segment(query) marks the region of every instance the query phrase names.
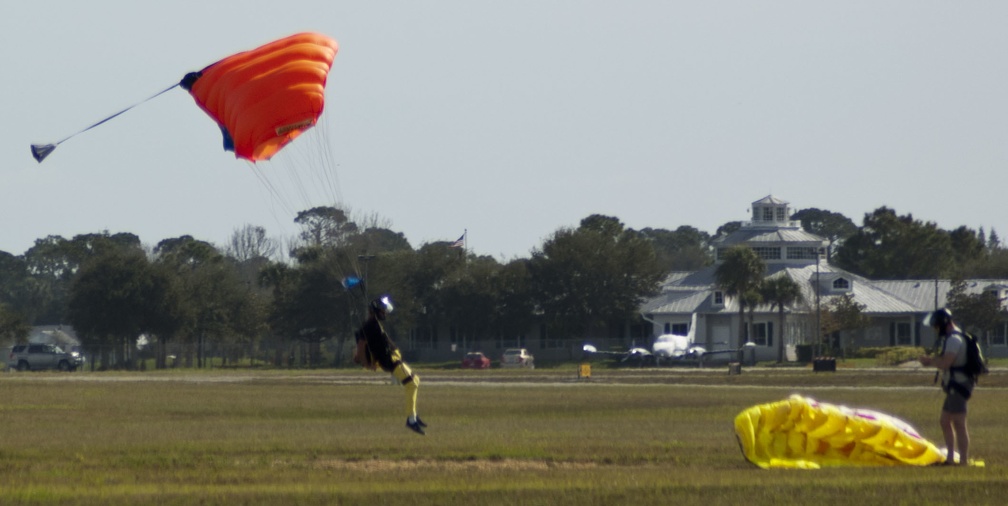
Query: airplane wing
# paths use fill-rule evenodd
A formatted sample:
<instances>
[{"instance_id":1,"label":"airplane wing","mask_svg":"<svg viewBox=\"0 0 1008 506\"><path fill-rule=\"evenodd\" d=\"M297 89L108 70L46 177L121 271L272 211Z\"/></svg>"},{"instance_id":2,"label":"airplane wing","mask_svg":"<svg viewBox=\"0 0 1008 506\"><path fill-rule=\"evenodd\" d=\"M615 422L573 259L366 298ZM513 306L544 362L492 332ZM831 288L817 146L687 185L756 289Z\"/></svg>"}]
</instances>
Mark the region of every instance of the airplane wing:
<instances>
[{"instance_id":1,"label":"airplane wing","mask_svg":"<svg viewBox=\"0 0 1008 506\"><path fill-rule=\"evenodd\" d=\"M591 355L597 355L609 357L620 362L638 362L642 363L647 360L653 355L650 351L644 348L636 347L623 351L618 351L598 350L594 345L586 344L582 347L584 352Z\"/></svg>"}]
</instances>

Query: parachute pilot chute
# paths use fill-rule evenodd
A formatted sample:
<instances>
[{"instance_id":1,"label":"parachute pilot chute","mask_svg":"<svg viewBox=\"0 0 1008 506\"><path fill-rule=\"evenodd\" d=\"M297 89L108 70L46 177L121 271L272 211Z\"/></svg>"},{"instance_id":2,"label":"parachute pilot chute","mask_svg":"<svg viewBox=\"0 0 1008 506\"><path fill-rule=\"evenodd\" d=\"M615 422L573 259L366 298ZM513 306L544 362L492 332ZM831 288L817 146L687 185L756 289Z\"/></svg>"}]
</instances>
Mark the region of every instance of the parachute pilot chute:
<instances>
[{"instance_id":1,"label":"parachute pilot chute","mask_svg":"<svg viewBox=\"0 0 1008 506\"><path fill-rule=\"evenodd\" d=\"M167 88L138 103L132 105L105 118L85 128L54 143L48 144L31 144L31 151L34 158L40 163L50 154L55 150L58 145L81 133L88 131L128 111L137 106L161 95L175 88L179 84L175 84Z\"/></svg>"}]
</instances>

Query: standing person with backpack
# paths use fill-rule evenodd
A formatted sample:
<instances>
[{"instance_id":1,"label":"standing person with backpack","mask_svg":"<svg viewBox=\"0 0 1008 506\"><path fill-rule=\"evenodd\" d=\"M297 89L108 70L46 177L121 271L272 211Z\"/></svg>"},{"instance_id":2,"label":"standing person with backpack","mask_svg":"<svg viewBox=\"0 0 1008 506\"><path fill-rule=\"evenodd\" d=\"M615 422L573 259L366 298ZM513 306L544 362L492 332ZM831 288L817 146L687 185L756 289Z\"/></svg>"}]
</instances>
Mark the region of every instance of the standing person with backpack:
<instances>
[{"instance_id":1,"label":"standing person with backpack","mask_svg":"<svg viewBox=\"0 0 1008 506\"><path fill-rule=\"evenodd\" d=\"M965 372L969 356L968 345L967 338L963 332L954 322L950 311L943 308L935 311L925 318L925 323L930 325L941 340L941 354L936 356L923 356L919 359L922 365L936 367L941 375L941 386L946 395L940 418L940 423L947 450L945 465L955 465L954 450L959 452L959 464L966 465L968 461L970 440L967 425L967 403L972 393L976 378Z\"/></svg>"},{"instance_id":2,"label":"standing person with backpack","mask_svg":"<svg viewBox=\"0 0 1008 506\"><path fill-rule=\"evenodd\" d=\"M391 373L405 388L405 411L407 416L406 427L421 435L425 435L424 428L428 426L416 415L416 402L419 383L419 379L402 359L400 351L386 332L382 323L393 308L390 298L386 296L370 301L368 308L369 315L356 335L356 349L353 357L355 362L368 369L376 370L380 367L383 371Z\"/></svg>"}]
</instances>

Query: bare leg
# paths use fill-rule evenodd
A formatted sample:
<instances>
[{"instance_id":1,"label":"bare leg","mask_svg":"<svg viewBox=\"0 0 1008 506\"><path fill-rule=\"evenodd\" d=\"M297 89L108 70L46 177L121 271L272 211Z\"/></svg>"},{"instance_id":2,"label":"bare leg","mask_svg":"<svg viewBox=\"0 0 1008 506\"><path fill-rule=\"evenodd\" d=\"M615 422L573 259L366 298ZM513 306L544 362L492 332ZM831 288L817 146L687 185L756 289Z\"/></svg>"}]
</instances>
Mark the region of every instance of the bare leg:
<instances>
[{"instance_id":1,"label":"bare leg","mask_svg":"<svg viewBox=\"0 0 1008 506\"><path fill-rule=\"evenodd\" d=\"M967 465L968 461L970 441L967 425L967 418L966 413L956 413L949 416L952 428L954 432L961 465Z\"/></svg>"},{"instance_id":2,"label":"bare leg","mask_svg":"<svg viewBox=\"0 0 1008 506\"><path fill-rule=\"evenodd\" d=\"M955 415L943 410L940 417L940 426L942 430L947 451L946 462L950 464L954 463L954 452L956 448L956 434L953 428L952 420Z\"/></svg>"}]
</instances>

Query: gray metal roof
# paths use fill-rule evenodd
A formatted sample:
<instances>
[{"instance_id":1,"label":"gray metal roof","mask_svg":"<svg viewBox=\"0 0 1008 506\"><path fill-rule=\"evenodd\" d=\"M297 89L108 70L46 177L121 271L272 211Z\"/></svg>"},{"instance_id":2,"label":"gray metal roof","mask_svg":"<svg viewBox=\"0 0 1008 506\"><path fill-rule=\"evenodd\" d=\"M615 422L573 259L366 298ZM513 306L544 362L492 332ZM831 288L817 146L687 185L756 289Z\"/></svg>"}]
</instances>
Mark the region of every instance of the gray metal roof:
<instances>
[{"instance_id":1,"label":"gray metal roof","mask_svg":"<svg viewBox=\"0 0 1008 506\"><path fill-rule=\"evenodd\" d=\"M701 307L711 294L710 290L685 290L681 291L671 291L663 293L656 297L651 299L642 306L640 310L641 313L650 314L658 313L665 314L688 314L701 311Z\"/></svg>"},{"instance_id":2,"label":"gray metal roof","mask_svg":"<svg viewBox=\"0 0 1008 506\"><path fill-rule=\"evenodd\" d=\"M716 281L715 272L716 266L708 266L696 271L678 271L670 273L662 283L662 289L671 289L680 290L688 288L712 288Z\"/></svg>"},{"instance_id":3,"label":"gray metal roof","mask_svg":"<svg viewBox=\"0 0 1008 506\"><path fill-rule=\"evenodd\" d=\"M910 301L915 305L925 311L932 310L936 307L943 307L947 305L947 295L953 285L952 281L943 279L937 280L937 288L935 279L919 279L917 280L882 280L872 282L877 286L899 298ZM994 289L1004 290L1008 281L1001 279L974 279L966 281L966 294L979 294L987 290Z\"/></svg>"},{"instance_id":4,"label":"gray metal roof","mask_svg":"<svg viewBox=\"0 0 1008 506\"><path fill-rule=\"evenodd\" d=\"M783 200L773 196L774 195L769 195L752 203L753 204L765 204L786 205L790 203Z\"/></svg>"},{"instance_id":5,"label":"gray metal roof","mask_svg":"<svg viewBox=\"0 0 1008 506\"><path fill-rule=\"evenodd\" d=\"M849 292L857 303L864 305L864 314L898 314L926 312L933 309L934 290L933 281L922 280L900 281L874 281L831 266L824 263L819 265L818 274L815 264L802 266L768 265L767 277L785 275L793 279L802 290L803 302L795 307L796 311L809 310L815 306L818 279L820 304L826 304L832 299ZM710 295L716 288L716 267L711 266L695 272L676 272L669 275L663 284L661 294L647 301L641 308L642 313L678 314L699 311L738 312L737 298L726 298L724 307L714 308L710 306ZM850 289L845 291L830 289L833 280L844 277L850 284ZM757 306L757 312L771 312L770 303ZM939 288L942 294L948 291L948 280ZM990 282L981 286L991 286Z\"/></svg>"},{"instance_id":6,"label":"gray metal roof","mask_svg":"<svg viewBox=\"0 0 1008 506\"><path fill-rule=\"evenodd\" d=\"M786 268L788 275L802 286L804 295L808 304L814 304L816 293L816 286L820 287L820 304L825 304L834 298L839 297L845 294L850 294L855 302L864 306L863 313L870 314L914 313L930 310L926 306L922 307L913 301L902 298L882 288L874 281L828 265L821 264L817 273L815 264L807 266ZM838 278L845 278L850 284L850 289L846 291L831 290L831 282ZM820 282L816 283L817 275Z\"/></svg>"},{"instance_id":7,"label":"gray metal roof","mask_svg":"<svg viewBox=\"0 0 1008 506\"><path fill-rule=\"evenodd\" d=\"M729 246L742 243L755 243L774 244L787 243L794 246L811 245L824 246L828 243L826 239L796 227L770 227L746 226L726 236L715 239L711 242L718 246Z\"/></svg>"}]
</instances>

